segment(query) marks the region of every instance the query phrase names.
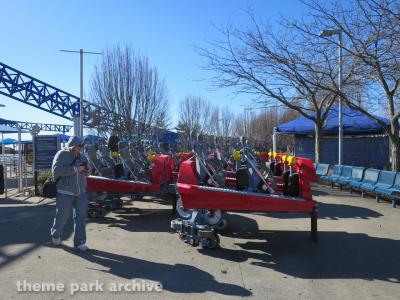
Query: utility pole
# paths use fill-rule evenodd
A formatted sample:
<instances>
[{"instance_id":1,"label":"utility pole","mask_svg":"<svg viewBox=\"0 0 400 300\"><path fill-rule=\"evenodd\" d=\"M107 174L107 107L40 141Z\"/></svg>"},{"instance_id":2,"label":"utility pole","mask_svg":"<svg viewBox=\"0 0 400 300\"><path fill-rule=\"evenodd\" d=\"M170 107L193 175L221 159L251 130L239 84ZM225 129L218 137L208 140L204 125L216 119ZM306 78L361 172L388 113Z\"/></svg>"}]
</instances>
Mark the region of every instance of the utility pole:
<instances>
[{"instance_id":1,"label":"utility pole","mask_svg":"<svg viewBox=\"0 0 400 300\"><path fill-rule=\"evenodd\" d=\"M74 135L77 135L83 138L83 117L84 119L83 112L83 54L89 54L102 55L102 53L100 52L87 52L82 49L78 50L80 51L68 50L60 50L60 52L79 53L80 55L80 91L79 112L79 118L80 119L76 120L74 116ZM79 126L76 122L79 121Z\"/></svg>"},{"instance_id":2,"label":"utility pole","mask_svg":"<svg viewBox=\"0 0 400 300\"><path fill-rule=\"evenodd\" d=\"M320 37L330 37L334 35L338 35L339 39L338 46L339 61L338 84L339 91L338 120L338 164L341 165L343 164L343 121L342 102L342 98L341 94L342 88L342 67L343 61L342 54L343 44L342 33L341 29L330 28L322 30L319 34Z\"/></svg>"},{"instance_id":3,"label":"utility pole","mask_svg":"<svg viewBox=\"0 0 400 300\"><path fill-rule=\"evenodd\" d=\"M229 121L225 118L220 118L222 119L218 119L218 122L222 121L223 122L223 126L222 133L221 132L224 141L225 147L227 146L228 132L228 128L227 121Z\"/></svg>"},{"instance_id":4,"label":"utility pole","mask_svg":"<svg viewBox=\"0 0 400 300\"><path fill-rule=\"evenodd\" d=\"M249 125L248 122L247 111L250 111L254 109L249 107L244 107L245 126L245 137L248 142L249 140L249 136L251 132L251 131L248 125Z\"/></svg>"},{"instance_id":5,"label":"utility pole","mask_svg":"<svg viewBox=\"0 0 400 300\"><path fill-rule=\"evenodd\" d=\"M244 110L244 120L245 118L244 122L245 128L244 127L245 131L245 137L247 138L248 133L247 130L248 132L247 124L248 126L247 121L247 111L253 110L251 109L253 108L245 107Z\"/></svg>"}]
</instances>

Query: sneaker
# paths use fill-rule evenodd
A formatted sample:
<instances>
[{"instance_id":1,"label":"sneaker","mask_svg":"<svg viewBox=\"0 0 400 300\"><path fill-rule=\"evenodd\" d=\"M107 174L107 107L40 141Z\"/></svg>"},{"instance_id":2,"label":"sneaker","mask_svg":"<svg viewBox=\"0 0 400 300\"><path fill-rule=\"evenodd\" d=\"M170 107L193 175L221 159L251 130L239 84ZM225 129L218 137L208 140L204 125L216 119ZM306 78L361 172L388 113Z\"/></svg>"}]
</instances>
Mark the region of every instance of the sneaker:
<instances>
[{"instance_id":1,"label":"sneaker","mask_svg":"<svg viewBox=\"0 0 400 300\"><path fill-rule=\"evenodd\" d=\"M84 244L83 244L76 246L75 249L80 252L84 252L88 251L88 247Z\"/></svg>"},{"instance_id":2,"label":"sneaker","mask_svg":"<svg viewBox=\"0 0 400 300\"><path fill-rule=\"evenodd\" d=\"M61 244L61 240L59 236L59 238L52 237L52 241L53 245L58 246Z\"/></svg>"}]
</instances>

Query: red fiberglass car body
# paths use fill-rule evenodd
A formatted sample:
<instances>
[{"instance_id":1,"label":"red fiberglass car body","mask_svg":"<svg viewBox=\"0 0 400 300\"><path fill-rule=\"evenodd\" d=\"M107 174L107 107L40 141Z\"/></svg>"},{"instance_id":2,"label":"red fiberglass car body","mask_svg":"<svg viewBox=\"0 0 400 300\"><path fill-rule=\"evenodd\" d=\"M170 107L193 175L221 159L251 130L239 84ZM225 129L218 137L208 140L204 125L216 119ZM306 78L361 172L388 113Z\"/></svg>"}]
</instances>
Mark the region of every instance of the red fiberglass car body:
<instances>
[{"instance_id":1,"label":"red fiberglass car body","mask_svg":"<svg viewBox=\"0 0 400 300\"><path fill-rule=\"evenodd\" d=\"M173 182L173 172L175 169L175 164L171 156L162 154L157 156L152 162L152 165L149 182L121 179L116 179L98 176L89 176L87 179L87 192L92 192L116 194L158 194L163 193L165 185L167 186Z\"/></svg>"},{"instance_id":2,"label":"red fiberglass car body","mask_svg":"<svg viewBox=\"0 0 400 300\"><path fill-rule=\"evenodd\" d=\"M223 188L200 185L197 174L196 167L196 158L192 157L181 164L178 179L177 188L182 200L183 207L186 209L202 209L213 210L236 211L261 212L313 212L316 208L316 202L312 199L311 182L317 182L317 176L311 160L304 158L296 157L295 164L292 165L293 171L299 175L299 195L295 197L284 195L282 192L282 179L275 178L278 183L274 193L260 193L244 191L239 191L232 188ZM231 172L230 177L234 176Z\"/></svg>"}]
</instances>

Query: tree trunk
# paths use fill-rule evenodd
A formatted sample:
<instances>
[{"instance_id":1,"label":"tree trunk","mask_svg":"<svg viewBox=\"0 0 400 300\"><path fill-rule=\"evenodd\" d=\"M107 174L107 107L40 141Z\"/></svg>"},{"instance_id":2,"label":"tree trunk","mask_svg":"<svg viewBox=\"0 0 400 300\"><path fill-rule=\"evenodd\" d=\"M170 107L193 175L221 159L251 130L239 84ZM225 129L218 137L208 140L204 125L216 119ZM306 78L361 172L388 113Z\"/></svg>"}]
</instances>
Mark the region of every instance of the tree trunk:
<instances>
[{"instance_id":1,"label":"tree trunk","mask_svg":"<svg viewBox=\"0 0 400 300\"><path fill-rule=\"evenodd\" d=\"M322 162L322 146L321 142L323 137L323 128L322 124L316 123L315 124L315 163L319 163Z\"/></svg>"},{"instance_id":2,"label":"tree trunk","mask_svg":"<svg viewBox=\"0 0 400 300\"><path fill-rule=\"evenodd\" d=\"M397 138L397 141L392 141L394 140L390 139L391 145L391 167L392 171L400 171L399 156L399 142Z\"/></svg>"},{"instance_id":3,"label":"tree trunk","mask_svg":"<svg viewBox=\"0 0 400 300\"><path fill-rule=\"evenodd\" d=\"M400 142L399 135L399 126L397 120L394 122L392 122L391 126L391 130L392 134L388 136L390 140L391 162L391 167L392 171L400 171L400 162L399 158L400 150L399 140Z\"/></svg>"}]
</instances>

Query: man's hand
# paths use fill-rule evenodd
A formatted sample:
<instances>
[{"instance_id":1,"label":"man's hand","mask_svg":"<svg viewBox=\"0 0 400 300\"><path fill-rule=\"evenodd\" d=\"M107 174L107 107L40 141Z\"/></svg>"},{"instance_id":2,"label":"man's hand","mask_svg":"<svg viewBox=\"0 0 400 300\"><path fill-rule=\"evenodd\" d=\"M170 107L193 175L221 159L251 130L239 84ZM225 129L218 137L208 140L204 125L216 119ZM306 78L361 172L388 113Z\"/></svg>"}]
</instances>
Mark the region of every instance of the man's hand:
<instances>
[{"instance_id":1,"label":"man's hand","mask_svg":"<svg viewBox=\"0 0 400 300\"><path fill-rule=\"evenodd\" d=\"M78 172L81 173L88 173L89 169L85 166L83 165L78 167Z\"/></svg>"}]
</instances>

